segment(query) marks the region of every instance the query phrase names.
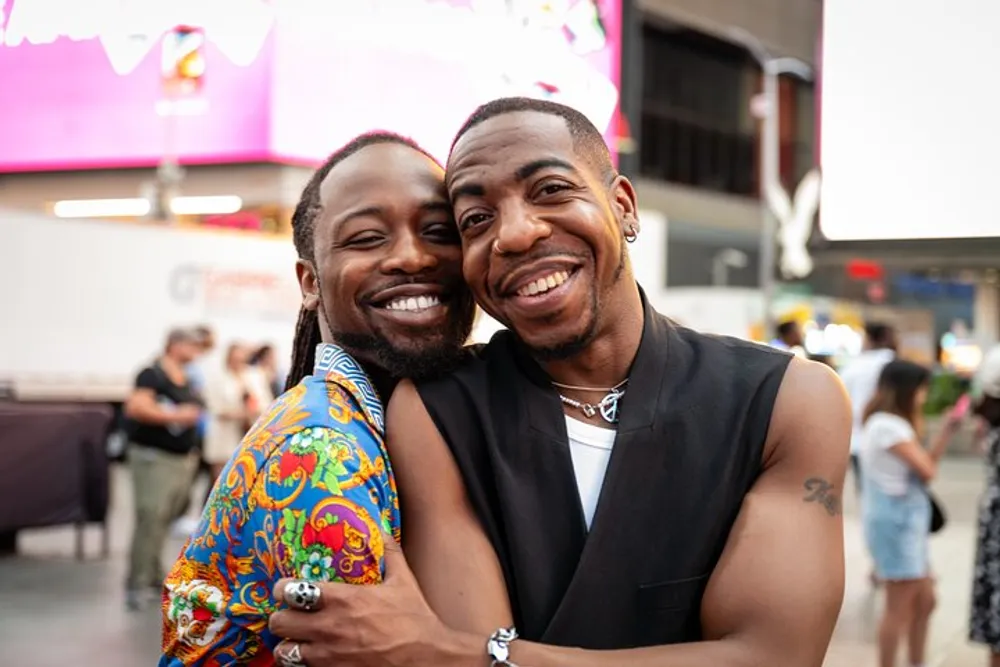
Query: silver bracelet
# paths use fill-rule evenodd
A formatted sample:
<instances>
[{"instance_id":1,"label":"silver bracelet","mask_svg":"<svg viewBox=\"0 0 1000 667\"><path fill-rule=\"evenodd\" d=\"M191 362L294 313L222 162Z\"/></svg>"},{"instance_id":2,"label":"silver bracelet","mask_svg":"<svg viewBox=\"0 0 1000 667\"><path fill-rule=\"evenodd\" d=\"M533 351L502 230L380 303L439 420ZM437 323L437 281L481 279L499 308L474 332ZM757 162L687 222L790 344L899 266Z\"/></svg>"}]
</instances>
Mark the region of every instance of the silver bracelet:
<instances>
[{"instance_id":1,"label":"silver bracelet","mask_svg":"<svg viewBox=\"0 0 1000 667\"><path fill-rule=\"evenodd\" d=\"M486 645L487 654L491 661L491 667L518 667L515 664L509 661L510 652L509 645L519 637L516 628L512 626L509 628L500 628L492 634Z\"/></svg>"}]
</instances>

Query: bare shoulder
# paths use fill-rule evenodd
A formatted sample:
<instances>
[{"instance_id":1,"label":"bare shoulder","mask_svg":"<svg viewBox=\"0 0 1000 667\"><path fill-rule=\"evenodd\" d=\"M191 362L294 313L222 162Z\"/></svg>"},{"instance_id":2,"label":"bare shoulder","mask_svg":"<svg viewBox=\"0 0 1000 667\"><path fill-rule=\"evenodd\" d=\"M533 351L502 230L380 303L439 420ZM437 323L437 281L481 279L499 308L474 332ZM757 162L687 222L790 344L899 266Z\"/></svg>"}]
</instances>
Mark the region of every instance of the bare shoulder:
<instances>
[{"instance_id":1,"label":"bare shoulder","mask_svg":"<svg viewBox=\"0 0 1000 667\"><path fill-rule=\"evenodd\" d=\"M415 385L411 380L405 379L400 381L391 395L386 411L386 425L387 439L405 442L413 440L415 435L426 435L429 430L436 432L436 429Z\"/></svg>"},{"instance_id":2,"label":"bare shoulder","mask_svg":"<svg viewBox=\"0 0 1000 667\"><path fill-rule=\"evenodd\" d=\"M831 368L823 364L795 358L789 364L778 392L772 414L765 452L764 466L765 470L778 466L806 474L813 474L829 483L842 483L849 457L852 412L850 402L841 380Z\"/></svg>"},{"instance_id":3,"label":"bare shoulder","mask_svg":"<svg viewBox=\"0 0 1000 667\"><path fill-rule=\"evenodd\" d=\"M403 498L415 504L419 502L435 503L444 498L449 502L465 492L457 466L445 441L424 404L418 389L411 380L403 380L397 386L389 402L386 417L386 444ZM430 476L436 481L433 485L425 483Z\"/></svg>"}]
</instances>

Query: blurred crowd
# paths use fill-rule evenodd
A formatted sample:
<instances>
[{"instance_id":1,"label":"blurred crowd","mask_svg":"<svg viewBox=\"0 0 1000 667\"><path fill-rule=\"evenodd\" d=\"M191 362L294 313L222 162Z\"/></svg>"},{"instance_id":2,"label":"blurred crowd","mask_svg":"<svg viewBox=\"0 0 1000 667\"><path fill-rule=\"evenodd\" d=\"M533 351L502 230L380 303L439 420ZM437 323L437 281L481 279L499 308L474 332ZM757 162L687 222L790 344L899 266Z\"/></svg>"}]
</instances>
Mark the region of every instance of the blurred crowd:
<instances>
[{"instance_id":1,"label":"blurred crowd","mask_svg":"<svg viewBox=\"0 0 1000 667\"><path fill-rule=\"evenodd\" d=\"M891 325L874 322L867 324L864 351L839 369L852 409L851 463L861 504L864 538L873 566L870 576L872 586L884 588L886 596L878 631L879 666L894 667L900 644L905 640L909 666L924 667L929 623L937 602L929 551L929 538L947 524L947 510L931 489L941 461L965 421L974 420L973 433L987 457L988 474L980 511L969 638L992 647L1000 645L1000 480L1000 345L986 355L972 383L939 415L935 431L928 427L927 406L937 368L929 368L897 357L898 334ZM773 346L803 354L801 332L794 323L781 324ZM1000 666L1000 653L991 654L991 666Z\"/></svg>"},{"instance_id":2,"label":"blurred crowd","mask_svg":"<svg viewBox=\"0 0 1000 667\"><path fill-rule=\"evenodd\" d=\"M122 436L127 443L126 455L133 478L135 498L135 523L131 541L126 589L127 606L139 610L159 600L164 574L161 555L169 533L189 533L194 527L185 518L190 508L192 489L199 475L205 475L210 489L250 426L284 389L284 377L280 371L273 346L266 344L255 346L237 342L228 343L221 358L212 354L218 342L210 326L170 330L161 354L137 374L134 387L125 404Z\"/></svg>"}]
</instances>

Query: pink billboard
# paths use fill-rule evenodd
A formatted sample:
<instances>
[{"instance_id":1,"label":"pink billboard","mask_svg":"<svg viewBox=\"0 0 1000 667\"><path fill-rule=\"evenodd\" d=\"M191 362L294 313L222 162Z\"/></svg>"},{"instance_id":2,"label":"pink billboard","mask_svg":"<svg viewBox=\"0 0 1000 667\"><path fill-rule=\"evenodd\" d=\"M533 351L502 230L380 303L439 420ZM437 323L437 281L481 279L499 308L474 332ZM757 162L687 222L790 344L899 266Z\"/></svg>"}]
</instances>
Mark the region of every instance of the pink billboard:
<instances>
[{"instance_id":1,"label":"pink billboard","mask_svg":"<svg viewBox=\"0 0 1000 667\"><path fill-rule=\"evenodd\" d=\"M621 24L620 0L410 0L404 3L381 0L227 0L153 3L149 0L79 0L80 11L64 12L63 0L0 0L0 76L7 103L0 106L0 172L152 166L168 153L186 164L269 161L312 164L359 132L387 128L410 136L443 159L456 128L478 103L503 95L527 95L565 102L585 112L615 145L617 139ZM169 101L163 85L167 47L178 26L195 26L194 38L203 39L200 60L204 70L194 93Z\"/></svg>"}]
</instances>

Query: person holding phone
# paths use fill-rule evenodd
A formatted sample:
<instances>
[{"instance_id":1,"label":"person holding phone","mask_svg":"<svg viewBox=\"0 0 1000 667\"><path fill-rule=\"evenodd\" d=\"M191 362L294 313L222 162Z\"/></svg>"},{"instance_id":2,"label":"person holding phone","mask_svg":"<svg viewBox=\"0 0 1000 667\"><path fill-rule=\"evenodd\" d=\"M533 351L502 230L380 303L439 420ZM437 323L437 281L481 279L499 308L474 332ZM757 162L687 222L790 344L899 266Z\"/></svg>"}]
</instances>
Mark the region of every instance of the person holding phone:
<instances>
[{"instance_id":1,"label":"person holding phone","mask_svg":"<svg viewBox=\"0 0 1000 667\"><path fill-rule=\"evenodd\" d=\"M126 585L126 606L132 610L141 609L159 595L164 577L161 555L171 521L181 513L188 498L190 482L198 464L198 425L203 413L202 403L193 389L185 368L201 354L201 341L195 332L176 328L169 333L163 355L138 374L134 388L124 406L128 435L127 457L134 481L135 515Z\"/></svg>"},{"instance_id":2,"label":"person holding phone","mask_svg":"<svg viewBox=\"0 0 1000 667\"><path fill-rule=\"evenodd\" d=\"M929 620L936 604L934 585L929 562L929 539L932 513L931 502L926 486L936 476L938 465L960 421L952 413L928 450L920 444L920 434L923 429L923 409L926 402L931 374L927 368L907 361L893 360L884 366L873 397L864 411L860 458L863 471L862 516L866 540L879 580L885 584L886 600L878 635L880 667L894 667L899 642L904 636L908 638L909 666L923 666Z\"/></svg>"}]
</instances>

